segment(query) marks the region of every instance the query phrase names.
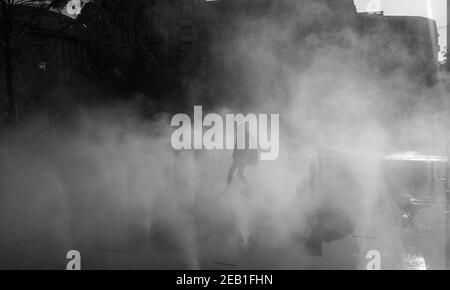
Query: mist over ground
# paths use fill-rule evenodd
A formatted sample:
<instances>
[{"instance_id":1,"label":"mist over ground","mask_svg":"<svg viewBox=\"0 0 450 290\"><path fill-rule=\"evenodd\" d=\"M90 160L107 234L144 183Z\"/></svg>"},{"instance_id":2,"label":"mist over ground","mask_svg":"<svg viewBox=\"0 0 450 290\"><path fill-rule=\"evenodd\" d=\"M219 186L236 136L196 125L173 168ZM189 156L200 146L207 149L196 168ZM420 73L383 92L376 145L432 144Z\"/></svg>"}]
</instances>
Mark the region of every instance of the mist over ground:
<instances>
[{"instance_id":1,"label":"mist over ground","mask_svg":"<svg viewBox=\"0 0 450 290\"><path fill-rule=\"evenodd\" d=\"M86 268L204 269L264 269L361 268L365 254L370 248L371 239L354 239L348 243L357 249L353 256L344 255L340 245L329 244L324 250L329 259L320 259L309 254L308 238L312 235L318 214L324 209L322 199L311 192L311 176L319 154L330 150L358 155L349 166L356 186L350 189L331 177L329 185L332 196L326 228L343 228L345 233L364 236L367 223L375 223L376 231L385 233L379 240L387 256L406 253L409 246L394 214L388 216L378 211L380 200L390 199L383 194L384 180L382 166L376 157L404 151L417 151L424 154L445 155L447 143L446 89L440 84L431 87L417 82L402 70L386 73L359 56L372 42L346 26L334 31L320 30L302 38L301 44L293 43L297 24L288 20L282 24L258 18L251 33L239 31L230 40L237 51L224 54L212 46L209 53L224 63L224 70L217 74L211 90L202 90L207 84L190 79L188 89L182 97L188 106L179 109L184 112L205 102L205 111L219 113L280 113L280 158L275 161L260 161L245 172L251 187L250 196L244 195L245 185L237 178L229 187L225 182L232 160L232 151L176 151L172 149L170 120L176 105L147 119L141 115L143 93L136 91L131 100L100 106L73 106L63 121L55 122L52 116L40 114L18 127L1 140L0 151L0 268L65 268L65 253L71 249L79 250ZM301 1L296 14L307 23L331 8L321 2ZM393 41L385 54L389 57L407 59L411 57L402 43ZM74 94L65 88L58 88L51 93L57 97ZM336 216L342 214L353 229L347 231ZM442 241L435 240L435 256L439 256ZM279 44L294 50L286 53L280 53ZM78 90L84 94L88 89L80 83ZM86 94L108 94L97 89ZM350 239L345 235L337 239Z\"/></svg>"}]
</instances>

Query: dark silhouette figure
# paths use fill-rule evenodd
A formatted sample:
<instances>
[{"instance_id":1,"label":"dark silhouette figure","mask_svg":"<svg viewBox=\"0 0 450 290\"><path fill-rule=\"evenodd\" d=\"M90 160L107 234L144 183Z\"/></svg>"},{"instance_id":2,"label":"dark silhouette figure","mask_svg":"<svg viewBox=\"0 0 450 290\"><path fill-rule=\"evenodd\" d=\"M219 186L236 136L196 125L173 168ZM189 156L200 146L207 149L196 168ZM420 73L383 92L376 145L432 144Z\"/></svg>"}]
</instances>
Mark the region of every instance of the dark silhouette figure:
<instances>
[{"instance_id":1,"label":"dark silhouette figure","mask_svg":"<svg viewBox=\"0 0 450 290\"><path fill-rule=\"evenodd\" d=\"M246 140L245 149L237 149L237 139L235 143L235 148L232 157L233 161L231 166L228 172L227 183L229 186L232 182L236 171L239 178L245 185L248 190L251 189L247 179L244 174L246 167L257 164L258 158L258 150L249 148L250 139L251 137L247 128L246 129Z\"/></svg>"}]
</instances>

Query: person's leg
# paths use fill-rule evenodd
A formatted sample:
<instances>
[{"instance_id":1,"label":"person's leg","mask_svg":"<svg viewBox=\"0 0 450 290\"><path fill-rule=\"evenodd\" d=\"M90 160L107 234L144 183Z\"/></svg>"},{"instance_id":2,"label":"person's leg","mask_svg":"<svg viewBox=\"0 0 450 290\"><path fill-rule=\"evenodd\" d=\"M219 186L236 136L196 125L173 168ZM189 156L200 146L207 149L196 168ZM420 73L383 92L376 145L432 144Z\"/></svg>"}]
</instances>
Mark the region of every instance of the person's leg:
<instances>
[{"instance_id":1,"label":"person's leg","mask_svg":"<svg viewBox=\"0 0 450 290\"><path fill-rule=\"evenodd\" d=\"M243 189L241 193L245 196L249 197L251 194L252 190L248 181L244 174L244 169L245 171L246 166L240 166L238 169L238 176L243 183L245 184L245 188Z\"/></svg>"},{"instance_id":2,"label":"person's leg","mask_svg":"<svg viewBox=\"0 0 450 290\"><path fill-rule=\"evenodd\" d=\"M237 173L239 178L247 185L248 185L248 182L244 174L245 167L244 166L241 166L238 168L238 172Z\"/></svg>"},{"instance_id":3,"label":"person's leg","mask_svg":"<svg viewBox=\"0 0 450 290\"><path fill-rule=\"evenodd\" d=\"M237 167L236 161L235 163L234 160L228 172L227 183L229 185L230 185L233 179L235 171L236 171Z\"/></svg>"},{"instance_id":4,"label":"person's leg","mask_svg":"<svg viewBox=\"0 0 450 290\"><path fill-rule=\"evenodd\" d=\"M247 179L244 174L244 169L245 171L246 166L240 166L238 169L238 176L245 185L247 190L251 189L250 188L250 185Z\"/></svg>"}]
</instances>

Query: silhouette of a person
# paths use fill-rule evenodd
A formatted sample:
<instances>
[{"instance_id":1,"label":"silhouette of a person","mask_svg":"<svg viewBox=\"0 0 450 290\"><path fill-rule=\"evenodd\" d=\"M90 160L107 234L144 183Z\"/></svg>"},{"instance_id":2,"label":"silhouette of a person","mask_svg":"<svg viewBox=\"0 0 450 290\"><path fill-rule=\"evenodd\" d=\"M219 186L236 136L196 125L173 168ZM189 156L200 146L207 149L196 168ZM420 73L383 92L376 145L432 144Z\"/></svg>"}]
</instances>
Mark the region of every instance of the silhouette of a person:
<instances>
[{"instance_id":1,"label":"silhouette of a person","mask_svg":"<svg viewBox=\"0 0 450 290\"><path fill-rule=\"evenodd\" d=\"M232 182L236 171L239 178L245 185L247 189L251 189L250 188L248 181L244 174L244 170L249 166L257 164L258 158L258 149L251 149L249 145L251 143L250 140L252 137L249 132L247 126L245 129L245 149L238 149L237 142L236 138L235 144L235 148L233 152L232 159L233 159L232 164L228 172L227 183L229 186Z\"/></svg>"}]
</instances>

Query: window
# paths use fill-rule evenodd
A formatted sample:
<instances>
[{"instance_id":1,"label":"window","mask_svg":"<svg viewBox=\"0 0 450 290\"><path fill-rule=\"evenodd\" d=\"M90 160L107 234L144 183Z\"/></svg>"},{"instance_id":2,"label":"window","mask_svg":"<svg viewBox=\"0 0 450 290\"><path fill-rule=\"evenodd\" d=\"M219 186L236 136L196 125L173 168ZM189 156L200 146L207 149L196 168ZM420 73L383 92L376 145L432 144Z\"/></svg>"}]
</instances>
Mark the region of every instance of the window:
<instances>
[{"instance_id":1,"label":"window","mask_svg":"<svg viewBox=\"0 0 450 290\"><path fill-rule=\"evenodd\" d=\"M211 35L210 31L206 28L204 28L200 30L199 35L199 40L202 41L210 41L211 39Z\"/></svg>"}]
</instances>

